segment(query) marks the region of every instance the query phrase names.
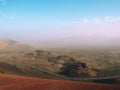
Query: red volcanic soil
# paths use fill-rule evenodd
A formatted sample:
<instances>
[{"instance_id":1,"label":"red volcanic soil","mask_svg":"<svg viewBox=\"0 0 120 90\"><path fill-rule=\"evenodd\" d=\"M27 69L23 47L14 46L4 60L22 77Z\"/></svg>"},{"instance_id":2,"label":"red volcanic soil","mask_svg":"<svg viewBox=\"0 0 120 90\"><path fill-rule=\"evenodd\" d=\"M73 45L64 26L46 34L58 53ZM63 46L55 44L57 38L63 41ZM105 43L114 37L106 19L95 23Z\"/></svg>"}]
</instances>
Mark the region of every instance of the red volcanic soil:
<instances>
[{"instance_id":1,"label":"red volcanic soil","mask_svg":"<svg viewBox=\"0 0 120 90\"><path fill-rule=\"evenodd\" d=\"M99 84L87 82L77 82L73 81L61 80L56 80L46 79L34 78L19 76L12 76L8 75L0 74L0 90L120 90L120 85L118 84L114 85L108 84Z\"/></svg>"}]
</instances>

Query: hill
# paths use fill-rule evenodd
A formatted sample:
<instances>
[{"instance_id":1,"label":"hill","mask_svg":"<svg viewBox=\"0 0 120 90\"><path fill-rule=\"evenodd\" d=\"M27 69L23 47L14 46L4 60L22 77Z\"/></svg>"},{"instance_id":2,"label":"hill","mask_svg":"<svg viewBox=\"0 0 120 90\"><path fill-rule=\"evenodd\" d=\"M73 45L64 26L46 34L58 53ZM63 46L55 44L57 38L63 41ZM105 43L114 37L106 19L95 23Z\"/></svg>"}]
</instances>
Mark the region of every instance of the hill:
<instances>
[{"instance_id":1,"label":"hill","mask_svg":"<svg viewBox=\"0 0 120 90\"><path fill-rule=\"evenodd\" d=\"M0 62L0 73L2 73L6 74L4 73L9 74L22 75L24 75L24 73L14 66L9 64L5 62Z\"/></svg>"},{"instance_id":2,"label":"hill","mask_svg":"<svg viewBox=\"0 0 120 90\"><path fill-rule=\"evenodd\" d=\"M5 62L0 62L0 74L16 75L20 75L25 76L34 77L45 78L49 79L47 78L54 79L60 79L60 78L56 76L51 73L48 72L49 73L44 73L46 72L47 72L47 71L40 69L42 70L33 67L25 66L27 67L23 66L23 68L20 68L11 64L9 64Z\"/></svg>"}]
</instances>

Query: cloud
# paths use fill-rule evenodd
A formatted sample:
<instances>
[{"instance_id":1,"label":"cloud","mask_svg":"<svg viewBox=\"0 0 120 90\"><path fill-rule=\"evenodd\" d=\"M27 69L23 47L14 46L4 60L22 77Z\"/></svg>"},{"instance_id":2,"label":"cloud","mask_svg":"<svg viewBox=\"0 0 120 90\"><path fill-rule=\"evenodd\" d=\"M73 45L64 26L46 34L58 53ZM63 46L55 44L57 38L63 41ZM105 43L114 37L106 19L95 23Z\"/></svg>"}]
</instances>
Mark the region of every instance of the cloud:
<instances>
[{"instance_id":1,"label":"cloud","mask_svg":"<svg viewBox=\"0 0 120 90\"><path fill-rule=\"evenodd\" d=\"M112 17L110 16L105 16L104 18L105 22L111 22Z\"/></svg>"},{"instance_id":2,"label":"cloud","mask_svg":"<svg viewBox=\"0 0 120 90\"><path fill-rule=\"evenodd\" d=\"M103 22L103 20L98 17L95 17L91 19L85 18L82 19L82 23L85 24L99 24Z\"/></svg>"},{"instance_id":3,"label":"cloud","mask_svg":"<svg viewBox=\"0 0 120 90\"><path fill-rule=\"evenodd\" d=\"M89 22L90 21L86 18L83 18L82 22L83 20L83 24L84 22L85 24Z\"/></svg>"},{"instance_id":4,"label":"cloud","mask_svg":"<svg viewBox=\"0 0 120 90\"><path fill-rule=\"evenodd\" d=\"M94 19L90 21L95 24L100 24L104 22L103 19L102 19L98 17L94 17L96 18L92 18Z\"/></svg>"},{"instance_id":5,"label":"cloud","mask_svg":"<svg viewBox=\"0 0 120 90\"><path fill-rule=\"evenodd\" d=\"M96 24L109 23L120 23L120 16L114 17L110 16L106 16L102 18L97 17L91 18L93 19L84 18L82 19L82 23L85 24Z\"/></svg>"},{"instance_id":6,"label":"cloud","mask_svg":"<svg viewBox=\"0 0 120 90\"><path fill-rule=\"evenodd\" d=\"M14 15L8 14L1 12L0 13L0 19L3 20L12 21L17 20L16 16Z\"/></svg>"},{"instance_id":7,"label":"cloud","mask_svg":"<svg viewBox=\"0 0 120 90\"><path fill-rule=\"evenodd\" d=\"M116 17L107 16L104 18L105 22L112 23L116 23L120 22L120 16Z\"/></svg>"},{"instance_id":8,"label":"cloud","mask_svg":"<svg viewBox=\"0 0 120 90\"><path fill-rule=\"evenodd\" d=\"M95 23L99 23L99 19L96 17L95 16L94 21Z\"/></svg>"},{"instance_id":9,"label":"cloud","mask_svg":"<svg viewBox=\"0 0 120 90\"><path fill-rule=\"evenodd\" d=\"M71 36L69 35L74 36L89 35L91 35L95 33L96 35L96 33L99 34L112 37L118 37L116 36L120 37L120 16L112 17L114 16L107 16L101 17L97 16L92 18L91 19L87 17L80 20L79 18L78 21L71 21L71 23L65 23L65 26L67 26L64 30L64 28L59 30L62 32L62 31L67 34L64 35L69 36ZM59 32L58 30L57 32Z\"/></svg>"},{"instance_id":10,"label":"cloud","mask_svg":"<svg viewBox=\"0 0 120 90\"><path fill-rule=\"evenodd\" d=\"M4 19L11 20L15 20L17 18L15 16L4 14L2 14L2 16Z\"/></svg>"},{"instance_id":11,"label":"cloud","mask_svg":"<svg viewBox=\"0 0 120 90\"><path fill-rule=\"evenodd\" d=\"M2 6L7 4L7 0L0 0L0 5L2 5Z\"/></svg>"}]
</instances>

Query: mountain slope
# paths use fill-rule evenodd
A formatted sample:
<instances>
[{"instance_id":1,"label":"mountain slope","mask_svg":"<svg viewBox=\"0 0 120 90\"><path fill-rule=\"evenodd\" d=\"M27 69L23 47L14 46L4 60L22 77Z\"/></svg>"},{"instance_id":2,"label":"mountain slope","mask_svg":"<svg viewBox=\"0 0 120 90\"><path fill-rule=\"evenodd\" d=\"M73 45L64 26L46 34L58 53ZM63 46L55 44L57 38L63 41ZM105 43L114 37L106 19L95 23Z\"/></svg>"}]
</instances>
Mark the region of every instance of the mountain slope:
<instances>
[{"instance_id":1,"label":"mountain slope","mask_svg":"<svg viewBox=\"0 0 120 90\"><path fill-rule=\"evenodd\" d=\"M20 75L24 75L24 73L14 66L9 64L5 62L0 62L0 73L13 74Z\"/></svg>"},{"instance_id":2,"label":"mountain slope","mask_svg":"<svg viewBox=\"0 0 120 90\"><path fill-rule=\"evenodd\" d=\"M112 85L104 84L99 84L84 82L78 82L63 80L55 80L45 79L31 78L18 76L14 76L4 75L0 74L0 90L119 90L120 86L120 85L114 84L115 85L110 84Z\"/></svg>"}]
</instances>

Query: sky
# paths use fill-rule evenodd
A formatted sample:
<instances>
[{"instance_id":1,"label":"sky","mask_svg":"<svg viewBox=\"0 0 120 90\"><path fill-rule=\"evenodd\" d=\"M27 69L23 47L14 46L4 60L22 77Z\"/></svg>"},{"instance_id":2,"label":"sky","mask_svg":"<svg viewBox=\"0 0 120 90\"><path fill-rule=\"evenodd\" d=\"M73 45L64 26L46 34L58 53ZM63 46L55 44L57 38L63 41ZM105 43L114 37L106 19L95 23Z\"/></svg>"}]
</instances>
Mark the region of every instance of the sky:
<instances>
[{"instance_id":1,"label":"sky","mask_svg":"<svg viewBox=\"0 0 120 90\"><path fill-rule=\"evenodd\" d=\"M99 36L104 37L102 36L111 37L120 37L120 0L0 0L0 38L7 38L20 40L29 41L37 41L54 40L72 37L76 37L80 38L88 36Z\"/></svg>"}]
</instances>

